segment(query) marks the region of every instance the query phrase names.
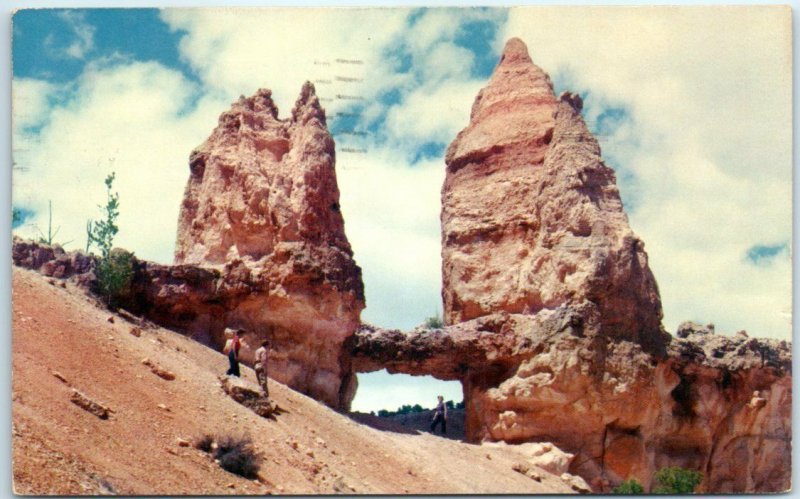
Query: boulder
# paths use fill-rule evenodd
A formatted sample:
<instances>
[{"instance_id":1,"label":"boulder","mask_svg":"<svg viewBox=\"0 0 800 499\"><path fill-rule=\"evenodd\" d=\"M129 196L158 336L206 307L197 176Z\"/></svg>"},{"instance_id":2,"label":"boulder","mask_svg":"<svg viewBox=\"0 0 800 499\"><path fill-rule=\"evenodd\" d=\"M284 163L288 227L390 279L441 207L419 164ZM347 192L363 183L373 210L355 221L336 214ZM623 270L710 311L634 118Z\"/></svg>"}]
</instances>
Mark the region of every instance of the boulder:
<instances>
[{"instance_id":1,"label":"boulder","mask_svg":"<svg viewBox=\"0 0 800 499\"><path fill-rule=\"evenodd\" d=\"M108 419L111 412L113 412L110 408L93 400L78 390L73 388L70 397L70 401L82 409L96 416L101 419Z\"/></svg>"},{"instance_id":2,"label":"boulder","mask_svg":"<svg viewBox=\"0 0 800 499\"><path fill-rule=\"evenodd\" d=\"M239 377L233 376L220 376L221 386L224 392L237 402L247 407L260 416L265 417L269 417L278 411L278 405L264 394L259 386Z\"/></svg>"}]
</instances>

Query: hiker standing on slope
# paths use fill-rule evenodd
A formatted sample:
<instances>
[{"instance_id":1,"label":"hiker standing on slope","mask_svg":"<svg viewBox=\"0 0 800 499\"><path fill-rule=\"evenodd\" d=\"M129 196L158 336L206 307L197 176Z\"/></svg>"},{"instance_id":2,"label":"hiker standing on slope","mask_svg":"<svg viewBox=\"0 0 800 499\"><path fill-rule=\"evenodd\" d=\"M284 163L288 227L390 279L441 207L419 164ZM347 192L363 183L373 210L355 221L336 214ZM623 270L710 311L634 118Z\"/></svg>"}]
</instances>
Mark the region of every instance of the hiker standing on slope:
<instances>
[{"instance_id":1,"label":"hiker standing on slope","mask_svg":"<svg viewBox=\"0 0 800 499\"><path fill-rule=\"evenodd\" d=\"M241 341L239 335L240 330L234 330L226 327L225 331L225 335L227 338L223 351L228 355L230 366L225 375L232 375L240 377L240 372L238 360L239 352L241 345Z\"/></svg>"},{"instance_id":2,"label":"hiker standing on slope","mask_svg":"<svg viewBox=\"0 0 800 499\"><path fill-rule=\"evenodd\" d=\"M431 433L435 433L435 428L437 424L441 423L442 429L442 434L446 436L447 407L443 400L443 396L439 395L438 398L438 403L435 410L430 429Z\"/></svg>"},{"instance_id":3,"label":"hiker standing on slope","mask_svg":"<svg viewBox=\"0 0 800 499\"><path fill-rule=\"evenodd\" d=\"M267 383L267 368L268 356L270 344L269 340L265 339L261 343L261 347L256 350L255 355L255 371L258 382L262 389L266 397L269 397L269 393Z\"/></svg>"}]
</instances>

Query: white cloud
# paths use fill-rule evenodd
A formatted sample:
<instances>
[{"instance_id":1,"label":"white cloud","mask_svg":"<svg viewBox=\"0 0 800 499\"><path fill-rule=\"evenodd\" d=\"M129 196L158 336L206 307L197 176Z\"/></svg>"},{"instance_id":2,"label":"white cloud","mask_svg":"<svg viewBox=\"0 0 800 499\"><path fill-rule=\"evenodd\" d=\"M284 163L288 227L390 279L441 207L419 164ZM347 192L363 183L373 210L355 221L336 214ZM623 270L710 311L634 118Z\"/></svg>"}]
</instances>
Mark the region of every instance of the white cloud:
<instances>
[{"instance_id":1,"label":"white cloud","mask_svg":"<svg viewBox=\"0 0 800 499\"><path fill-rule=\"evenodd\" d=\"M577 90L590 90L587 113L598 113L591 102L610 101L626 106L634 127L626 127L616 134L603 144L605 155L626 158L624 168L635 173L634 183L622 182L621 190L631 189L638 204L629 214L633 229L643 238L661 291L667 328L673 331L679 322L689 319L716 323L717 329L730 333L745 328L753 335L791 338L791 270L788 255L779 255L768 265L756 266L746 260L747 249L757 244L779 244L791 239L791 34L789 9L772 7L682 8L667 7L601 8L531 8L511 9L505 36L519 36L528 44L533 60L550 73L567 72ZM581 35L564 37L564 26Z\"/></svg>"},{"instance_id":2,"label":"white cloud","mask_svg":"<svg viewBox=\"0 0 800 499\"><path fill-rule=\"evenodd\" d=\"M73 38L69 43L65 45L58 43L52 35L45 38L45 48L55 57L65 58L84 59L87 54L94 48L94 41L95 27L86 22L84 13L72 10L66 10L58 13L58 17L65 22L72 32Z\"/></svg>"},{"instance_id":3,"label":"white cloud","mask_svg":"<svg viewBox=\"0 0 800 499\"><path fill-rule=\"evenodd\" d=\"M58 89L57 85L46 81L25 78L27 79L15 79L12 91L12 122L14 131L19 133L28 128L42 125L47 116L50 98Z\"/></svg>"},{"instance_id":4,"label":"white cloud","mask_svg":"<svg viewBox=\"0 0 800 499\"><path fill-rule=\"evenodd\" d=\"M229 99L241 94L250 95L259 87L270 88L280 109L286 114L291 108L305 80L330 80L331 84L317 84L318 95L335 100L325 105L330 114L352 103L347 100L336 100L334 96L355 94L369 100L385 85L386 67L381 52L403 28L409 9L299 9L271 8L267 9L171 9L162 11L162 18L173 28L187 31L180 44L181 54L211 90L220 92ZM361 82L336 82L337 77L361 78ZM361 61L361 65L338 61Z\"/></svg>"},{"instance_id":5,"label":"white cloud","mask_svg":"<svg viewBox=\"0 0 800 499\"><path fill-rule=\"evenodd\" d=\"M163 10L162 16L174 29L185 31L180 47L182 57L198 74L200 85L159 64L119 60L92 63L69 90L74 99L51 106L52 96L64 97L65 89L41 80L14 80L15 161L28 168L14 173L15 204L35 209L37 217L17 232L30 235L46 228L47 201L52 199L59 238L83 248L85 219L101 215L96 205L104 201L103 177L114 168L122 205L118 243L145 258L168 263L172 258L178 208L187 176L187 154L210 134L218 116L240 94L250 95L258 86L271 88L285 117L305 80L330 80L316 85L330 116L352 103L335 97L337 93L363 96L365 120L383 116L381 142L364 141L368 155L339 153L337 166L347 233L364 274L368 305L363 319L385 326L412 327L440 309L439 195L445 168L440 159L408 164L417 146L430 141L449 143L467 123L472 100L484 83L469 76L475 57L453 43L465 21L497 18L496 12L476 9L426 11L409 27L409 9L288 10L290 9ZM781 244L791 235L791 110L789 62L789 26L781 9L591 8L512 8L506 29L493 43L498 50L509 35L527 41L533 59L551 74L568 72L577 88L592 90L585 113L596 116L602 104L624 105L630 115L604 144L607 157L622 158L636 179L620 183L624 194L638 200L630 224L645 241L662 292L668 329L687 318L716 323L720 330L748 329L752 334L788 337L791 279L788 257L780 255L767 265L748 264L745 254L753 244ZM413 65L402 73L386 51L402 45ZM388 107L375 97L396 88L401 100ZM87 55L94 45L88 28L76 53ZM364 79L355 83L336 81L337 75ZM336 63L336 59L359 60L364 64Z\"/></svg>"},{"instance_id":6,"label":"white cloud","mask_svg":"<svg viewBox=\"0 0 800 499\"><path fill-rule=\"evenodd\" d=\"M49 110L49 114L43 118L42 108L37 109L36 118L45 123L38 133L16 130L14 138L15 159L18 169L12 178L16 205L34 210L35 216L16 231L21 235L32 237L47 232L48 200L53 204L53 227L61 227L56 241L71 241L70 248L84 248L86 239L85 225L88 218L99 219L102 214L97 205L104 204L106 195L103 180L110 171L117 171L114 189L120 193L120 231L115 244L135 251L141 257L162 262L171 262L180 200L188 174L188 153L205 138L216 123L216 117L223 103L202 99L196 110L187 115L180 113L198 90L179 73L155 63L129 63L109 66L102 64L90 65L76 84L76 90L72 99ZM24 80L13 82L15 106L24 107L17 99L38 88L37 100L52 86L40 82Z\"/></svg>"},{"instance_id":7,"label":"white cloud","mask_svg":"<svg viewBox=\"0 0 800 499\"><path fill-rule=\"evenodd\" d=\"M477 81L456 79L443 81L437 85L422 85L407 94L401 104L391 107L385 120L385 130L393 142L404 145L405 149L412 149L428 142L450 143L456 135L469 121L470 110L475 97L483 84Z\"/></svg>"},{"instance_id":8,"label":"white cloud","mask_svg":"<svg viewBox=\"0 0 800 499\"><path fill-rule=\"evenodd\" d=\"M347 236L352 245L357 263L362 267L368 308L361 314L364 321L383 326L409 329L422 323L425 318L441 312L441 275L439 215L440 211L440 190L444 177L444 166L435 161L422 161L413 167L404 162L402 155L391 149L371 149L368 155L354 154L337 156L337 173L341 194L341 202Z\"/></svg>"}]
</instances>

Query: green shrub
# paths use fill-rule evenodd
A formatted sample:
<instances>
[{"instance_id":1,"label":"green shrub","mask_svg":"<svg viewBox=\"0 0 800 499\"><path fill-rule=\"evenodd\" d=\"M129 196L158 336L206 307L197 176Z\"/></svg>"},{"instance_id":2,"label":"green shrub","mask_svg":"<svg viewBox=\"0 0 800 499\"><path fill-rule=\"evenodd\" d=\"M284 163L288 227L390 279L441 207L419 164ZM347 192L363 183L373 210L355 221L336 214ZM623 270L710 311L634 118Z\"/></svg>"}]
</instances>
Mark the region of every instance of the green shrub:
<instances>
[{"instance_id":1,"label":"green shrub","mask_svg":"<svg viewBox=\"0 0 800 499\"><path fill-rule=\"evenodd\" d=\"M130 294L134 271L133 265L135 259L132 253L120 248L113 248L107 257L101 259L97 265L96 270L97 284L99 293L105 300L107 305L111 307L117 306L120 302L125 300Z\"/></svg>"},{"instance_id":2,"label":"green shrub","mask_svg":"<svg viewBox=\"0 0 800 499\"><path fill-rule=\"evenodd\" d=\"M643 486L634 479L629 479L631 480L624 481L612 490L612 494L623 495L643 494L644 490Z\"/></svg>"},{"instance_id":3,"label":"green shrub","mask_svg":"<svg viewBox=\"0 0 800 499\"><path fill-rule=\"evenodd\" d=\"M221 467L227 471L248 478L256 478L262 462L262 456L256 452L250 437L224 436L218 439L214 457L218 460Z\"/></svg>"},{"instance_id":4,"label":"green shrub","mask_svg":"<svg viewBox=\"0 0 800 499\"><path fill-rule=\"evenodd\" d=\"M423 326L428 329L440 329L444 326L442 318L438 314L437 315L426 318L424 322L423 321Z\"/></svg>"},{"instance_id":5,"label":"green shrub","mask_svg":"<svg viewBox=\"0 0 800 499\"><path fill-rule=\"evenodd\" d=\"M667 467L659 470L654 477L658 485L651 491L656 494L692 494L703 478L703 473L678 467Z\"/></svg>"}]
</instances>

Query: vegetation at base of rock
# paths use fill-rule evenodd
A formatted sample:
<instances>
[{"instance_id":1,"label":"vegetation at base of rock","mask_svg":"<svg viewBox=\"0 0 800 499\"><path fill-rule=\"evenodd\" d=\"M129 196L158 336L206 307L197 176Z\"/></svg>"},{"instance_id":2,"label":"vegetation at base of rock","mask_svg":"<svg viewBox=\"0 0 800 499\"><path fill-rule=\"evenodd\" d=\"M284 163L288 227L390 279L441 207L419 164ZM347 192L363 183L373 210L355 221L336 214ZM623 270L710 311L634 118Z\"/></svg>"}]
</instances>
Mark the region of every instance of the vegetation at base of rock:
<instances>
[{"instance_id":1,"label":"vegetation at base of rock","mask_svg":"<svg viewBox=\"0 0 800 499\"><path fill-rule=\"evenodd\" d=\"M107 200L105 206L97 205L105 212L105 219L98 221L88 220L86 229L87 233L87 253L92 245L96 245L102 254L96 268L97 286L99 292L109 307L115 307L117 303L129 294L130 286L133 276L133 267L134 257L133 253L117 248L113 248L113 241L119 229L116 222L119 215L119 194L112 191L115 176L115 172L111 172L104 181L107 192Z\"/></svg>"},{"instance_id":2,"label":"vegetation at base of rock","mask_svg":"<svg viewBox=\"0 0 800 499\"><path fill-rule=\"evenodd\" d=\"M442 319L437 312L436 316L431 316L425 319L423 323L423 327L430 329L440 329L445 326Z\"/></svg>"},{"instance_id":3,"label":"vegetation at base of rock","mask_svg":"<svg viewBox=\"0 0 800 499\"><path fill-rule=\"evenodd\" d=\"M208 434L204 434L197 438L194 443L194 447L202 451L208 453L212 451L214 439L212 435Z\"/></svg>"},{"instance_id":4,"label":"vegetation at base of rock","mask_svg":"<svg viewBox=\"0 0 800 499\"><path fill-rule=\"evenodd\" d=\"M114 248L107 257L101 259L96 267L97 287L100 294L104 299L107 305L114 308L119 303L129 296L134 273L133 265L135 259L133 253L127 251L119 248Z\"/></svg>"},{"instance_id":5,"label":"vegetation at base of rock","mask_svg":"<svg viewBox=\"0 0 800 499\"><path fill-rule=\"evenodd\" d=\"M263 458L256 450L251 438L247 436L224 435L216 438L208 434L204 434L195 441L195 447L204 452L213 452L213 456L219 463L220 467L230 472L249 479L257 478ZM216 439L216 447L214 444Z\"/></svg>"},{"instance_id":6,"label":"vegetation at base of rock","mask_svg":"<svg viewBox=\"0 0 800 499\"><path fill-rule=\"evenodd\" d=\"M678 467L667 467L659 470L654 476L655 480L658 484L652 491L655 494L690 494L694 493L696 486L699 485L703 478L703 473Z\"/></svg>"},{"instance_id":7,"label":"vegetation at base of rock","mask_svg":"<svg viewBox=\"0 0 800 499\"><path fill-rule=\"evenodd\" d=\"M629 479L631 480L624 481L612 490L612 494L623 495L644 494L644 490L643 486L634 479Z\"/></svg>"}]
</instances>

